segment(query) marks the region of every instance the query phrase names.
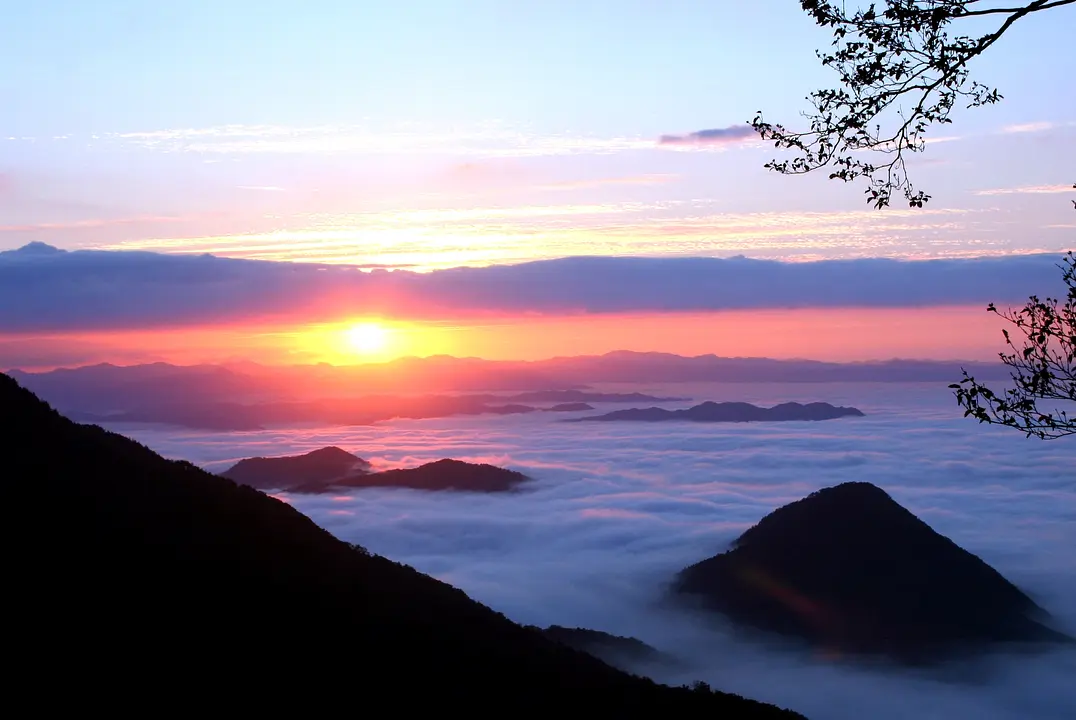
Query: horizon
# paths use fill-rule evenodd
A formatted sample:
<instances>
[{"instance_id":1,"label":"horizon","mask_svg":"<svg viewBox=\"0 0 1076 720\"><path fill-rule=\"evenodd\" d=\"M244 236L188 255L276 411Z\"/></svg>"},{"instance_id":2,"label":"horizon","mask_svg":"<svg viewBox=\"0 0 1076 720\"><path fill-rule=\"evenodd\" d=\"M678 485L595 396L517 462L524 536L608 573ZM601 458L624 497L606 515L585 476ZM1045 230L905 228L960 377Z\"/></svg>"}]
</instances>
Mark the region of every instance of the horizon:
<instances>
[{"instance_id":1,"label":"horizon","mask_svg":"<svg viewBox=\"0 0 1076 720\"><path fill-rule=\"evenodd\" d=\"M429 361L450 361L513 365L533 365L568 360L590 360L621 356L660 357L693 360L709 359L734 361L815 364L843 366L880 366L898 364L929 364L943 367L965 364L973 366L993 365L1003 367L999 359L996 363L957 357L941 358L893 357L879 359L830 361L804 357L777 358L762 356L737 356L708 353L696 355L683 355L661 351L612 350L601 354L561 355L524 360L491 360L479 357L439 354L423 356L409 355L388 359L360 361L344 364L326 362L279 364L258 362L248 359L184 364L163 361L128 363L98 362L89 364L48 367L0 367L0 372L11 373L40 374L58 371L100 368L128 369L153 366L162 366L180 369L209 368L239 369L251 366L264 369L298 369L306 367L341 369L357 369Z\"/></svg>"},{"instance_id":2,"label":"horizon","mask_svg":"<svg viewBox=\"0 0 1076 720\"><path fill-rule=\"evenodd\" d=\"M905 359L985 361L997 359L1003 323L985 311L988 302L1015 303L1044 288L1059 287L1056 255L1042 254L920 260L869 258L789 262L768 259L687 257L571 257L483 267L441 269L418 273L400 269L365 271L352 266L121 251L67 251L37 243L0 256L0 366L46 368L100 363L135 364L160 361L183 365L251 360L271 365L314 364L352 365L400 358L445 355L517 362L622 351L853 362Z\"/></svg>"}]
</instances>

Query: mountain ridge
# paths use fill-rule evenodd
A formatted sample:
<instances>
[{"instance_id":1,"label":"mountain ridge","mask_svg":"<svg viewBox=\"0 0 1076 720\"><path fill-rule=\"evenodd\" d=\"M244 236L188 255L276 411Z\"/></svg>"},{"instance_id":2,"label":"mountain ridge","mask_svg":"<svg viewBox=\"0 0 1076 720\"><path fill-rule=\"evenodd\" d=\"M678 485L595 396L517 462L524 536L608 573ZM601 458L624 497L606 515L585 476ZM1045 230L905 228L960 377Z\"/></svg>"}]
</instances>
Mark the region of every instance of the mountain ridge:
<instances>
[{"instance_id":1,"label":"mountain ridge","mask_svg":"<svg viewBox=\"0 0 1076 720\"><path fill-rule=\"evenodd\" d=\"M567 419L561 422L645 422L684 421L708 423L727 422L763 422L818 421L836 419L844 417L863 417L865 413L853 407L839 407L823 402L815 402L804 404L793 402L782 403L769 408L764 408L743 402L719 402L707 401L689 408L677 410L669 410L657 407L637 408L615 411L601 415Z\"/></svg>"},{"instance_id":2,"label":"mountain ridge","mask_svg":"<svg viewBox=\"0 0 1076 720\"><path fill-rule=\"evenodd\" d=\"M256 691L237 677L287 677L288 693L320 691L338 681L360 691L363 702L409 702L408 691L436 692L441 703L469 703L471 707L502 708L505 700L549 705L584 696L620 712L661 708L745 718L800 716L735 696L669 688L622 672L516 624L446 584L337 539L285 503L182 462L166 460L140 444L100 428L71 422L6 376L0 374L0 446L18 502L48 509L48 532L34 534L8 570L10 610L35 631L10 637L9 652L20 654L27 670L48 659L49 673L74 673L80 683L123 681L196 697L243 699L246 707L269 705L279 693ZM377 662L340 661L339 648L352 647Z\"/></svg>"}]
</instances>

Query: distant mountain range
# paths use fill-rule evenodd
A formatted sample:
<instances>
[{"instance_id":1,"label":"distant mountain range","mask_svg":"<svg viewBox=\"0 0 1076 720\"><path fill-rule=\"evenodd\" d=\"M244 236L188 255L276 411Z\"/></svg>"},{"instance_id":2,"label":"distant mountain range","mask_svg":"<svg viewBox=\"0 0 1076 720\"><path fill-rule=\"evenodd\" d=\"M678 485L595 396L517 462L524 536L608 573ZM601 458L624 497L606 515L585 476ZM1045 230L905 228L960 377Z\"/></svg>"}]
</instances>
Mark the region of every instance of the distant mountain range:
<instances>
[{"instance_id":1,"label":"distant mountain range","mask_svg":"<svg viewBox=\"0 0 1076 720\"><path fill-rule=\"evenodd\" d=\"M392 418L426 418L456 415L528 413L573 403L662 403L689 399L593 391L595 383L654 384L707 382L804 383L841 382L932 382L941 385L959 379L962 366L981 379L1007 379L1007 368L999 363L894 360L874 363L835 363L755 358L688 357L659 353L615 352L600 356L585 356L530 362L506 362L452 357L406 358L386 363L339 367L326 365L264 366L249 362L220 365L177 366L160 363L131 366L98 365L34 373L12 370L12 377L71 416L89 422L154 422L217 430L252 430L267 426L311 422L327 424L366 424Z\"/></svg>"},{"instance_id":2,"label":"distant mountain range","mask_svg":"<svg viewBox=\"0 0 1076 720\"><path fill-rule=\"evenodd\" d=\"M641 422L684 421L708 423L731 422L818 421L849 417L861 417L865 414L854 407L839 407L823 402L803 404L793 402L780 404L770 408L763 408L744 402L705 402L687 409L671 410L655 407L620 410L601 415L569 419L563 422L621 422L628 421Z\"/></svg>"}]
</instances>

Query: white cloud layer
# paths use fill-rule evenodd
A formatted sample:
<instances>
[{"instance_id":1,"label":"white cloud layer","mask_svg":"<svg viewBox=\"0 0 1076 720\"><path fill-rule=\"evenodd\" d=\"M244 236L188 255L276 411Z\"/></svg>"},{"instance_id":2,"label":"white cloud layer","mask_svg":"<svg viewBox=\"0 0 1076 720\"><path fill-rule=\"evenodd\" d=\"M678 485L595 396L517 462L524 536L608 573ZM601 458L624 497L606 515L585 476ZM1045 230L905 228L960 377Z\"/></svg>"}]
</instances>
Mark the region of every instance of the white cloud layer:
<instances>
[{"instance_id":1,"label":"white cloud layer","mask_svg":"<svg viewBox=\"0 0 1076 720\"><path fill-rule=\"evenodd\" d=\"M772 403L787 400L822 400L863 408L866 418L803 424L700 425L562 424L547 415L396 422L374 427L272 431L226 435L143 429L125 431L159 451L221 470L240 456L296 453L335 443L383 466L412 464L445 456L496 463L527 472L535 478L532 488L518 495L480 496L373 490L332 497L292 497L291 503L337 535L455 584L475 598L523 623L579 625L639 638L685 659L685 670L657 678L677 683L703 678L717 687L791 707L816 720L974 717L978 720L1070 719L1076 706L1076 652L1024 658L994 657L944 677L856 668L734 639L721 623L655 607L662 584L683 566L711 555L771 510L819 488L850 480L872 481L955 542L983 558L1048 608L1069 632L1076 631L1076 487L1073 477L1076 443L1043 443L963 420L944 385L863 386L839 385L704 386L690 389L694 398Z\"/></svg>"}]
</instances>

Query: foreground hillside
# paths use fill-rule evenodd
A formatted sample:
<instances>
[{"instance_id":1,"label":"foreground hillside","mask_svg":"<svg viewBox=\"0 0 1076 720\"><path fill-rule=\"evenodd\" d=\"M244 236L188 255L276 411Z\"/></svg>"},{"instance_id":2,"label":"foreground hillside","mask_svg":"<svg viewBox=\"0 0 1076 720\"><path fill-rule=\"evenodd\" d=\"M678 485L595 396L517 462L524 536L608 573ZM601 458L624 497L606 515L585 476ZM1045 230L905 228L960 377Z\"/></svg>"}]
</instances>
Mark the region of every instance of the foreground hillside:
<instances>
[{"instance_id":1,"label":"foreground hillside","mask_svg":"<svg viewBox=\"0 0 1076 720\"><path fill-rule=\"evenodd\" d=\"M153 687L152 704L207 695L241 700L247 708L272 703L284 692L306 693L309 701L342 696L370 711L372 702L506 710L581 703L610 716L660 711L662 717L790 718L799 716L735 696L668 688L624 673L516 624L467 597L463 592L409 568L342 543L286 504L182 462L167 461L141 445L100 428L71 423L6 376L0 375L0 450L6 462L4 478L16 495L18 512L30 529L20 538L5 574L9 618L18 618L19 630L8 634L7 649L25 675L59 684L91 685L111 705Z\"/></svg>"}]
</instances>

